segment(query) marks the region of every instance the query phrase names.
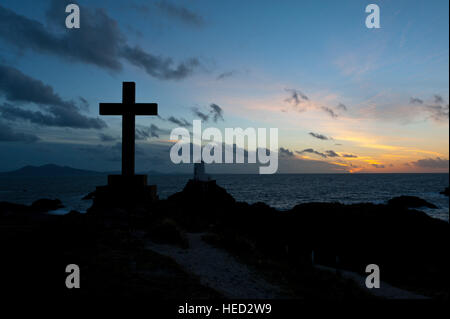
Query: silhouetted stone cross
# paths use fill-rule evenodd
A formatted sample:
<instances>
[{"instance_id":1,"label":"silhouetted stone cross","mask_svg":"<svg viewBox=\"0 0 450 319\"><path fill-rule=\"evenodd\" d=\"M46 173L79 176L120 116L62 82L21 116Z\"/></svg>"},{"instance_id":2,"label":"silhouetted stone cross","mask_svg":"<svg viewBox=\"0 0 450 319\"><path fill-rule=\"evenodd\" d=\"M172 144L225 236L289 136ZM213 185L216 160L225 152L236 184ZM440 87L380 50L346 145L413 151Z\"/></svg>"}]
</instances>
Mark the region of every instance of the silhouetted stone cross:
<instances>
[{"instance_id":1,"label":"silhouetted stone cross","mask_svg":"<svg viewBox=\"0 0 450 319\"><path fill-rule=\"evenodd\" d=\"M135 169L135 115L157 115L157 103L135 103L135 82L123 82L122 103L99 103L100 115L123 115L122 124L122 175L129 176L134 175Z\"/></svg>"}]
</instances>

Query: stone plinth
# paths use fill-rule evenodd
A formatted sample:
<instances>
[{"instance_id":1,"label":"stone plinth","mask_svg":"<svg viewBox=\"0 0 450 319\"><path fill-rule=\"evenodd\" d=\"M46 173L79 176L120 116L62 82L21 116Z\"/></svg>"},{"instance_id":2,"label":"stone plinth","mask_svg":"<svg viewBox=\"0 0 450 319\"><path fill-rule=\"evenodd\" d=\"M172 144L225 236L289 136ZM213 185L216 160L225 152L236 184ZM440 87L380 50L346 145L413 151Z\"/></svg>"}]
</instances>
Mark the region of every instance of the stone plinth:
<instances>
[{"instance_id":1,"label":"stone plinth","mask_svg":"<svg viewBox=\"0 0 450 319\"><path fill-rule=\"evenodd\" d=\"M112 187L129 188L127 187L136 188L143 187L147 186L147 175L129 175L131 176L123 175L108 175L108 186Z\"/></svg>"},{"instance_id":2,"label":"stone plinth","mask_svg":"<svg viewBox=\"0 0 450 319\"><path fill-rule=\"evenodd\" d=\"M158 199L156 185L147 185L147 175L108 175L108 186L99 186L96 188L95 199L97 203L108 206L130 206L152 203Z\"/></svg>"}]
</instances>

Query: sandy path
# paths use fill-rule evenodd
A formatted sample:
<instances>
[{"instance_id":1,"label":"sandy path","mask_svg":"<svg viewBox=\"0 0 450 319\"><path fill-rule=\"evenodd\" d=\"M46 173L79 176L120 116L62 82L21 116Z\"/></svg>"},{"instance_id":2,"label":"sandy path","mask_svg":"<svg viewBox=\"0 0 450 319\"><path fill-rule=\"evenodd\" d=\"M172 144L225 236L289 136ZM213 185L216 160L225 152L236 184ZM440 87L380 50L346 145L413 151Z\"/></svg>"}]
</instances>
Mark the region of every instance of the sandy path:
<instances>
[{"instance_id":1,"label":"sandy path","mask_svg":"<svg viewBox=\"0 0 450 319\"><path fill-rule=\"evenodd\" d=\"M176 246L157 244L148 240L147 248L161 254L172 258L187 271L197 275L200 279L201 283L218 291L228 298L235 299L265 299L282 298L280 288L269 283L248 268L226 252L218 249L206 243L201 239L202 233L189 233L187 236L189 240L189 249L183 249Z\"/></svg>"},{"instance_id":2,"label":"sandy path","mask_svg":"<svg viewBox=\"0 0 450 319\"><path fill-rule=\"evenodd\" d=\"M225 297L233 299L265 299L284 298L280 288L269 283L225 251L216 248L208 244L201 239L202 233L188 233L189 249L183 249L176 246L169 245L157 244L151 241L147 241L147 248L161 254L172 258L187 271L196 275L200 278L201 283L214 289L222 293ZM429 299L428 297L421 295L392 286L382 281L378 289L370 289L369 292L376 296L388 299ZM365 285L365 277L354 272L342 270L340 272L342 277L353 280L356 283L363 289L368 289ZM316 268L326 271L336 272L335 268L320 265L316 265Z\"/></svg>"},{"instance_id":3,"label":"sandy path","mask_svg":"<svg viewBox=\"0 0 450 319\"><path fill-rule=\"evenodd\" d=\"M421 295L392 286L384 282L380 281L380 288L376 288L368 289L365 284L366 277L362 276L357 273L349 271L340 270L341 276L345 278L353 280L356 283L363 289L367 289L369 292L375 296L384 298L389 299L429 299L428 297ZM327 271L336 272L335 268L320 265L316 265L316 268Z\"/></svg>"}]
</instances>

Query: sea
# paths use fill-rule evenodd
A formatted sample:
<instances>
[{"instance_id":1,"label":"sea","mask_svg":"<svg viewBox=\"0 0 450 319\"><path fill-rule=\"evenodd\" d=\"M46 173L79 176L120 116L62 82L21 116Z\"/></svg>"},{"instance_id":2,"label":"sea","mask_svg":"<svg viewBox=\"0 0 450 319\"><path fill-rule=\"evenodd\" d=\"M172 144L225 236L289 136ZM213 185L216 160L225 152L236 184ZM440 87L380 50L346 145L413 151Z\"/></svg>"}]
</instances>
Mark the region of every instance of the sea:
<instances>
[{"instance_id":1,"label":"sea","mask_svg":"<svg viewBox=\"0 0 450 319\"><path fill-rule=\"evenodd\" d=\"M449 197L440 194L449 184L449 173L444 174L286 174L264 175L249 175L233 174L212 176L218 184L227 190L236 200L251 203L262 202L281 210L287 210L300 203L313 202L327 202L356 203L361 202L384 203L396 196L407 195L420 197L437 206L437 209L420 208L425 212L435 218L449 221ZM30 204L34 201L41 198L59 198L66 207L53 213L58 214L63 214L73 210L84 212L92 205L91 200L80 200L88 193L94 191L96 186L106 185L108 176L53 177L0 177L0 201L5 201L26 204ZM148 179L149 183L157 185L159 198L163 199L177 192L181 191L191 176L187 175L149 175Z\"/></svg>"}]
</instances>

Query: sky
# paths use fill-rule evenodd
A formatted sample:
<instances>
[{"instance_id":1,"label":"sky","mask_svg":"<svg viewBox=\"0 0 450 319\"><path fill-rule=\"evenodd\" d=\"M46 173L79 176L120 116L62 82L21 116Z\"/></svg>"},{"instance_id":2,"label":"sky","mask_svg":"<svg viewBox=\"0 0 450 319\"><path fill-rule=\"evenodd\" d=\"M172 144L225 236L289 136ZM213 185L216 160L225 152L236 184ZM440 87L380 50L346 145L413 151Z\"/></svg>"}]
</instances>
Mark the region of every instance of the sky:
<instances>
[{"instance_id":1,"label":"sky","mask_svg":"<svg viewBox=\"0 0 450 319\"><path fill-rule=\"evenodd\" d=\"M182 172L192 168L188 165L170 163L171 129L182 126L191 129L193 119L203 119L202 127L233 128L278 128L279 173L392 173L449 172L449 1L380 0L371 2L359 0L331 1L195 0L119 1L7 0L0 3L0 172L28 165L56 164L103 171L120 169L121 116L99 116L98 102L121 102L122 81L136 81L136 102L158 102L159 117L144 116L136 118L136 170L153 170L163 172ZM76 2L80 7L80 29L65 29L65 6ZM256 171L251 164L214 164L209 168L216 173L243 173ZM380 29L368 29L365 24L366 17L365 6L375 2L380 8Z\"/></svg>"}]
</instances>

